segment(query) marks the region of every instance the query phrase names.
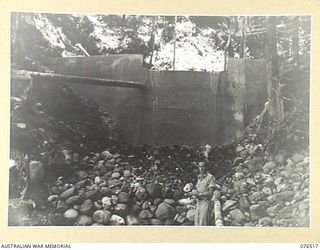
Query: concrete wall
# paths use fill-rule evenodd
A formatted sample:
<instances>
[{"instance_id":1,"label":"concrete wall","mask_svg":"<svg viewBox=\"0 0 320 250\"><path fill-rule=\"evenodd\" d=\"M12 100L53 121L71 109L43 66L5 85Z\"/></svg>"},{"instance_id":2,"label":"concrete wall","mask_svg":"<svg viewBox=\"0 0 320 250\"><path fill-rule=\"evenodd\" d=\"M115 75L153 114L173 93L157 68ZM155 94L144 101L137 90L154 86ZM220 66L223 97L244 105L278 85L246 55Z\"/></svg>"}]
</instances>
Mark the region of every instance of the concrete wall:
<instances>
[{"instance_id":1,"label":"concrete wall","mask_svg":"<svg viewBox=\"0 0 320 250\"><path fill-rule=\"evenodd\" d=\"M228 59L228 77L229 81L233 87L228 90L235 98L238 106L242 105L242 109L243 119L244 126L247 126L252 119L263 110L264 104L267 100L267 92L266 69L266 65L264 60L248 59Z\"/></svg>"},{"instance_id":2,"label":"concrete wall","mask_svg":"<svg viewBox=\"0 0 320 250\"><path fill-rule=\"evenodd\" d=\"M79 57L61 58L51 58L41 62L55 72L61 74L111 79L136 81L146 83L148 78L148 71L142 65L142 55L110 55L106 56ZM143 98L144 94L139 89L113 87L95 86L89 86L81 84L68 83L80 96L84 96L94 101L100 105L118 122L118 126L121 133L129 142L135 143L139 143Z\"/></svg>"},{"instance_id":3,"label":"concrete wall","mask_svg":"<svg viewBox=\"0 0 320 250\"><path fill-rule=\"evenodd\" d=\"M113 55L109 56L83 57L79 58L57 58L49 59L44 63L57 73L64 74L123 80L139 81L146 84L146 90L112 87L90 86L78 84L70 84L79 95L83 95L103 106L118 122L118 126L123 136L131 143L166 144L178 144L195 145L208 143L214 145L229 144L234 138L242 135L245 121L260 112L266 98L265 69L263 61L243 60L237 60L233 59L228 61L228 72L217 73L184 71L147 71L142 65L142 55Z\"/></svg>"},{"instance_id":4,"label":"concrete wall","mask_svg":"<svg viewBox=\"0 0 320 250\"><path fill-rule=\"evenodd\" d=\"M217 118L218 111L216 94L219 78L219 74L211 74L207 72L196 72L150 71L150 80L147 84L147 88L144 99L143 112L142 132L140 138L142 142L150 143L169 144L188 144L217 143L219 122Z\"/></svg>"}]
</instances>

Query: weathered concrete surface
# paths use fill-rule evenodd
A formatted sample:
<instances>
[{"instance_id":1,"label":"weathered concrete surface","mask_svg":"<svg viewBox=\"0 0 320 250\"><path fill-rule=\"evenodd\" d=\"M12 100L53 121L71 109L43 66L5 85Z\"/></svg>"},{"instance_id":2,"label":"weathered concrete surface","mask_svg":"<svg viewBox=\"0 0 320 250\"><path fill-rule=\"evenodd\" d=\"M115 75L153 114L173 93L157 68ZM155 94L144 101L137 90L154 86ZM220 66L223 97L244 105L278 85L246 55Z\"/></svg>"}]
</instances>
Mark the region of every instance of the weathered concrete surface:
<instances>
[{"instance_id":1,"label":"weathered concrete surface","mask_svg":"<svg viewBox=\"0 0 320 250\"><path fill-rule=\"evenodd\" d=\"M144 101L142 129L143 132L140 138L142 142L151 143L155 142L161 144L188 144L219 143L220 141L218 128L219 124L216 94L219 74L211 74L207 72L150 71L150 80L147 86Z\"/></svg>"},{"instance_id":2,"label":"weathered concrete surface","mask_svg":"<svg viewBox=\"0 0 320 250\"><path fill-rule=\"evenodd\" d=\"M244 122L244 126L247 126L254 116L260 113L264 109L264 104L267 100L267 93L266 70L266 64L264 60L248 59L233 59L229 58L228 63L228 78L232 85L238 88L238 94L236 100L238 101L238 105L242 104L242 110ZM235 96L234 90L232 95Z\"/></svg>"},{"instance_id":3,"label":"weathered concrete surface","mask_svg":"<svg viewBox=\"0 0 320 250\"><path fill-rule=\"evenodd\" d=\"M47 60L44 64L53 69L55 73L122 80L137 81L147 85L145 90L130 89L113 87L89 86L74 83L70 84L77 93L95 101L102 106L117 120L119 129L128 142L135 143L162 144L182 144L195 145L208 143L214 145L229 144L234 138L242 135L245 122L261 111L266 100L265 70L264 61L231 59L228 62L228 72L215 73L205 72L177 71L147 71L142 65L142 55L113 55L109 56L83 57L79 58L56 58Z\"/></svg>"},{"instance_id":4,"label":"weathered concrete surface","mask_svg":"<svg viewBox=\"0 0 320 250\"><path fill-rule=\"evenodd\" d=\"M142 55L109 55L107 56L79 57L63 58L54 58L48 59L42 63L46 65L56 73L60 74L73 75L121 80L135 81L143 83L147 82L148 72L142 65ZM118 126L121 133L129 142L135 143L139 142L141 122L141 115L144 95L142 91L138 89L98 86L89 86L81 84L70 83L68 85L72 87L78 95L84 96L102 106L118 122Z\"/></svg>"}]
</instances>

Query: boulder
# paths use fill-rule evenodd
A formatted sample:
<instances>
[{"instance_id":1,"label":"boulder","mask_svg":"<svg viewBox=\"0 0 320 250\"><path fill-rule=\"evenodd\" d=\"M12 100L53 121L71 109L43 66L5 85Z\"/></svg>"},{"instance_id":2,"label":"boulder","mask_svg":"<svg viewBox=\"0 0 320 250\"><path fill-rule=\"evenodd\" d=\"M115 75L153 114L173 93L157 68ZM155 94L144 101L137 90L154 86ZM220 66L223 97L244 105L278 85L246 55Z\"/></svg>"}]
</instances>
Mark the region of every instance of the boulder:
<instances>
[{"instance_id":1,"label":"boulder","mask_svg":"<svg viewBox=\"0 0 320 250\"><path fill-rule=\"evenodd\" d=\"M77 220L75 224L77 226L89 226L93 224L93 222L92 218L86 215L80 215Z\"/></svg>"},{"instance_id":2,"label":"boulder","mask_svg":"<svg viewBox=\"0 0 320 250\"><path fill-rule=\"evenodd\" d=\"M184 194L183 190L179 189L175 189L174 191L173 198L174 200L178 200L182 198L184 195Z\"/></svg>"},{"instance_id":3,"label":"boulder","mask_svg":"<svg viewBox=\"0 0 320 250\"><path fill-rule=\"evenodd\" d=\"M304 196L300 191L300 185L295 185L293 189L293 191L297 192L296 193L294 197L295 202L296 201L300 201L303 200Z\"/></svg>"},{"instance_id":4,"label":"boulder","mask_svg":"<svg viewBox=\"0 0 320 250\"><path fill-rule=\"evenodd\" d=\"M141 207L142 210L149 209L151 204L151 202L149 201L144 201Z\"/></svg>"},{"instance_id":5,"label":"boulder","mask_svg":"<svg viewBox=\"0 0 320 250\"><path fill-rule=\"evenodd\" d=\"M265 194L269 196L270 195L272 195L272 189L269 187L263 187L262 192Z\"/></svg>"},{"instance_id":6,"label":"boulder","mask_svg":"<svg viewBox=\"0 0 320 250\"><path fill-rule=\"evenodd\" d=\"M118 226L126 224L125 223L125 222L123 218L117 215L112 215L110 219L110 224L114 226Z\"/></svg>"},{"instance_id":7,"label":"boulder","mask_svg":"<svg viewBox=\"0 0 320 250\"><path fill-rule=\"evenodd\" d=\"M178 204L183 206L190 205L194 203L194 199L193 199L190 197L186 198L180 199L178 201Z\"/></svg>"},{"instance_id":8,"label":"boulder","mask_svg":"<svg viewBox=\"0 0 320 250\"><path fill-rule=\"evenodd\" d=\"M288 169L281 171L280 175L287 179L288 180L292 179L291 178L291 176L293 172L291 169Z\"/></svg>"},{"instance_id":9,"label":"boulder","mask_svg":"<svg viewBox=\"0 0 320 250\"><path fill-rule=\"evenodd\" d=\"M163 199L173 199L174 193L173 189L169 187L163 187L161 190L161 194Z\"/></svg>"},{"instance_id":10,"label":"boulder","mask_svg":"<svg viewBox=\"0 0 320 250\"><path fill-rule=\"evenodd\" d=\"M238 153L244 150L245 148L239 144L238 144L235 150L236 152L237 153Z\"/></svg>"},{"instance_id":11,"label":"boulder","mask_svg":"<svg viewBox=\"0 0 320 250\"><path fill-rule=\"evenodd\" d=\"M257 191L255 192L254 192L248 197L251 203L255 203L260 200L262 200L265 196L265 194L263 192Z\"/></svg>"},{"instance_id":12,"label":"boulder","mask_svg":"<svg viewBox=\"0 0 320 250\"><path fill-rule=\"evenodd\" d=\"M113 172L111 176L111 179L119 179L121 176L122 175L118 172Z\"/></svg>"},{"instance_id":13,"label":"boulder","mask_svg":"<svg viewBox=\"0 0 320 250\"><path fill-rule=\"evenodd\" d=\"M238 201L238 205L240 209L240 210L245 211L249 210L250 205L247 198L245 197L241 197Z\"/></svg>"},{"instance_id":14,"label":"boulder","mask_svg":"<svg viewBox=\"0 0 320 250\"><path fill-rule=\"evenodd\" d=\"M245 149L246 150L242 150L241 152L239 152L240 157L244 159L250 154L249 150Z\"/></svg>"},{"instance_id":15,"label":"boulder","mask_svg":"<svg viewBox=\"0 0 320 250\"><path fill-rule=\"evenodd\" d=\"M68 189L62 193L61 193L60 197L63 199L67 199L72 196L74 195L76 189L74 188L76 187L72 187Z\"/></svg>"},{"instance_id":16,"label":"boulder","mask_svg":"<svg viewBox=\"0 0 320 250\"><path fill-rule=\"evenodd\" d=\"M102 197L109 196L109 197L114 194L114 191L111 189L107 187L101 187L99 191L99 195Z\"/></svg>"},{"instance_id":17,"label":"boulder","mask_svg":"<svg viewBox=\"0 0 320 250\"><path fill-rule=\"evenodd\" d=\"M163 201L171 205L174 205L175 204L175 200L173 199L164 199Z\"/></svg>"},{"instance_id":18,"label":"boulder","mask_svg":"<svg viewBox=\"0 0 320 250\"><path fill-rule=\"evenodd\" d=\"M58 200L59 199L59 195L54 194L54 195L49 196L47 200L48 200L49 203L51 203Z\"/></svg>"},{"instance_id":19,"label":"boulder","mask_svg":"<svg viewBox=\"0 0 320 250\"><path fill-rule=\"evenodd\" d=\"M241 223L245 221L246 219L245 215L244 215L240 209L233 209L235 210L231 210L229 214L230 214L232 219L236 222Z\"/></svg>"},{"instance_id":20,"label":"boulder","mask_svg":"<svg viewBox=\"0 0 320 250\"><path fill-rule=\"evenodd\" d=\"M222 211L224 212L234 209L237 205L237 201L232 200L228 200L224 203L223 203L222 207Z\"/></svg>"},{"instance_id":21,"label":"boulder","mask_svg":"<svg viewBox=\"0 0 320 250\"><path fill-rule=\"evenodd\" d=\"M112 195L111 197L111 201L113 205L116 205L117 204L119 200L118 201L118 196L116 195Z\"/></svg>"},{"instance_id":22,"label":"boulder","mask_svg":"<svg viewBox=\"0 0 320 250\"><path fill-rule=\"evenodd\" d=\"M243 172L237 172L234 174L235 178L239 180L244 178L245 176Z\"/></svg>"},{"instance_id":23,"label":"boulder","mask_svg":"<svg viewBox=\"0 0 320 250\"><path fill-rule=\"evenodd\" d=\"M65 202L64 202L60 200L57 202L56 210L59 212L63 212L67 210L68 208L68 207Z\"/></svg>"},{"instance_id":24,"label":"boulder","mask_svg":"<svg viewBox=\"0 0 320 250\"><path fill-rule=\"evenodd\" d=\"M82 198L78 195L73 196L69 197L66 201L66 204L69 206L77 205L81 203L82 202Z\"/></svg>"},{"instance_id":25,"label":"boulder","mask_svg":"<svg viewBox=\"0 0 320 250\"><path fill-rule=\"evenodd\" d=\"M107 150L106 150L101 153L101 157L106 160L112 159L113 157L113 155Z\"/></svg>"},{"instance_id":26,"label":"boulder","mask_svg":"<svg viewBox=\"0 0 320 250\"><path fill-rule=\"evenodd\" d=\"M87 184L87 179L79 181L73 186L77 189L77 190L83 187Z\"/></svg>"},{"instance_id":27,"label":"boulder","mask_svg":"<svg viewBox=\"0 0 320 250\"><path fill-rule=\"evenodd\" d=\"M81 205L74 205L73 208L74 209L78 211L80 211Z\"/></svg>"},{"instance_id":28,"label":"boulder","mask_svg":"<svg viewBox=\"0 0 320 250\"><path fill-rule=\"evenodd\" d=\"M270 217L274 217L277 216L282 209L282 206L278 204L275 205L268 208L267 209L266 211L267 213Z\"/></svg>"},{"instance_id":29,"label":"boulder","mask_svg":"<svg viewBox=\"0 0 320 250\"><path fill-rule=\"evenodd\" d=\"M155 212L157 208L157 206L151 205L150 208L149 208L152 213L156 213Z\"/></svg>"},{"instance_id":30,"label":"boulder","mask_svg":"<svg viewBox=\"0 0 320 250\"><path fill-rule=\"evenodd\" d=\"M292 168L295 164L293 160L291 159L287 159L286 162L285 168L287 169Z\"/></svg>"},{"instance_id":31,"label":"boulder","mask_svg":"<svg viewBox=\"0 0 320 250\"><path fill-rule=\"evenodd\" d=\"M255 186L256 184L253 178L247 178L246 181L247 184L251 186Z\"/></svg>"},{"instance_id":32,"label":"boulder","mask_svg":"<svg viewBox=\"0 0 320 250\"><path fill-rule=\"evenodd\" d=\"M297 163L295 169L299 171L302 171L308 169L306 167L310 166L308 164L310 163L307 163L304 161L302 162Z\"/></svg>"},{"instance_id":33,"label":"boulder","mask_svg":"<svg viewBox=\"0 0 320 250\"><path fill-rule=\"evenodd\" d=\"M102 210L103 208L102 203L99 201L94 201L94 209L97 210Z\"/></svg>"},{"instance_id":34,"label":"boulder","mask_svg":"<svg viewBox=\"0 0 320 250\"><path fill-rule=\"evenodd\" d=\"M128 193L130 193L132 191L131 187L131 183L129 181L125 180L124 182L123 180L123 183L120 189L121 189L121 191Z\"/></svg>"},{"instance_id":35,"label":"boulder","mask_svg":"<svg viewBox=\"0 0 320 250\"><path fill-rule=\"evenodd\" d=\"M94 209L94 205L92 200L90 199L86 199L88 200L85 200L82 204L80 208L80 213L86 215L91 215L93 213Z\"/></svg>"},{"instance_id":36,"label":"boulder","mask_svg":"<svg viewBox=\"0 0 320 250\"><path fill-rule=\"evenodd\" d=\"M275 169L276 165L276 163L272 161L265 163L263 167L264 172L267 173L274 169Z\"/></svg>"},{"instance_id":37,"label":"boulder","mask_svg":"<svg viewBox=\"0 0 320 250\"><path fill-rule=\"evenodd\" d=\"M133 204L132 206L132 210L131 208L133 215L138 215L140 213L141 209L139 205L137 204Z\"/></svg>"},{"instance_id":38,"label":"boulder","mask_svg":"<svg viewBox=\"0 0 320 250\"><path fill-rule=\"evenodd\" d=\"M124 192L120 192L119 194L118 192L118 199L119 203L127 203L129 201L129 197L128 193Z\"/></svg>"},{"instance_id":39,"label":"boulder","mask_svg":"<svg viewBox=\"0 0 320 250\"><path fill-rule=\"evenodd\" d=\"M309 209L309 205L307 203L303 202L299 204L298 207L299 211L309 210L307 209Z\"/></svg>"},{"instance_id":40,"label":"boulder","mask_svg":"<svg viewBox=\"0 0 320 250\"><path fill-rule=\"evenodd\" d=\"M97 223L93 223L91 226L93 227L98 226L105 226L103 224Z\"/></svg>"},{"instance_id":41,"label":"boulder","mask_svg":"<svg viewBox=\"0 0 320 250\"><path fill-rule=\"evenodd\" d=\"M98 198L99 194L99 190L98 188L93 190L88 191L84 194L84 198L87 199L96 200Z\"/></svg>"},{"instance_id":42,"label":"boulder","mask_svg":"<svg viewBox=\"0 0 320 250\"><path fill-rule=\"evenodd\" d=\"M116 179L108 179L107 184L109 188L116 187L117 186L121 186L122 184L122 182L120 180Z\"/></svg>"},{"instance_id":43,"label":"boulder","mask_svg":"<svg viewBox=\"0 0 320 250\"><path fill-rule=\"evenodd\" d=\"M274 156L274 161L280 164L284 163L286 160L287 153L284 151L280 151L282 152L277 153L275 157Z\"/></svg>"},{"instance_id":44,"label":"boulder","mask_svg":"<svg viewBox=\"0 0 320 250\"><path fill-rule=\"evenodd\" d=\"M236 166L232 169L236 172L242 172L243 170L244 169L242 163L241 165ZM244 163L245 165L245 162Z\"/></svg>"},{"instance_id":45,"label":"boulder","mask_svg":"<svg viewBox=\"0 0 320 250\"><path fill-rule=\"evenodd\" d=\"M151 225L150 220L151 219L139 219L140 223L140 225L145 225L146 226Z\"/></svg>"},{"instance_id":46,"label":"boulder","mask_svg":"<svg viewBox=\"0 0 320 250\"><path fill-rule=\"evenodd\" d=\"M268 176L270 177L266 177L263 181L263 185L266 187L270 187L271 189L274 185L274 178L272 176Z\"/></svg>"},{"instance_id":47,"label":"boulder","mask_svg":"<svg viewBox=\"0 0 320 250\"><path fill-rule=\"evenodd\" d=\"M238 180L234 181L233 186L233 192L228 191L227 193L231 194L230 195L235 192L242 193L244 193L248 191L249 187L245 180L243 178L242 180Z\"/></svg>"},{"instance_id":48,"label":"boulder","mask_svg":"<svg viewBox=\"0 0 320 250\"><path fill-rule=\"evenodd\" d=\"M129 170L124 170L123 173L123 177L128 178L131 176L131 171Z\"/></svg>"},{"instance_id":49,"label":"boulder","mask_svg":"<svg viewBox=\"0 0 320 250\"><path fill-rule=\"evenodd\" d=\"M96 223L103 224L107 224L109 221L111 217L111 212L107 210L98 210L96 211L95 211L93 215L93 219Z\"/></svg>"},{"instance_id":50,"label":"boulder","mask_svg":"<svg viewBox=\"0 0 320 250\"><path fill-rule=\"evenodd\" d=\"M129 215L126 217L127 225L131 226L135 225L139 225L140 223L138 218L134 216L130 215Z\"/></svg>"},{"instance_id":51,"label":"boulder","mask_svg":"<svg viewBox=\"0 0 320 250\"><path fill-rule=\"evenodd\" d=\"M278 184L276 187L278 193L279 192L287 190L289 187L290 189L290 185L287 183L280 183L282 184Z\"/></svg>"},{"instance_id":52,"label":"boulder","mask_svg":"<svg viewBox=\"0 0 320 250\"><path fill-rule=\"evenodd\" d=\"M235 166L239 165L239 164L244 162L246 160L244 158L240 157L236 157L233 162L233 166Z\"/></svg>"},{"instance_id":53,"label":"boulder","mask_svg":"<svg viewBox=\"0 0 320 250\"><path fill-rule=\"evenodd\" d=\"M103 208L105 209L109 209L112 205L112 201L110 197L103 197L101 200Z\"/></svg>"},{"instance_id":54,"label":"boulder","mask_svg":"<svg viewBox=\"0 0 320 250\"><path fill-rule=\"evenodd\" d=\"M106 162L113 164L115 163L115 159L111 159Z\"/></svg>"},{"instance_id":55,"label":"boulder","mask_svg":"<svg viewBox=\"0 0 320 250\"><path fill-rule=\"evenodd\" d=\"M146 190L142 187L138 187L135 193L135 197L139 200L143 200L145 198L146 194Z\"/></svg>"},{"instance_id":56,"label":"boulder","mask_svg":"<svg viewBox=\"0 0 320 250\"><path fill-rule=\"evenodd\" d=\"M165 223L161 220L157 219L150 219L150 224L156 226L162 225Z\"/></svg>"},{"instance_id":57,"label":"boulder","mask_svg":"<svg viewBox=\"0 0 320 250\"><path fill-rule=\"evenodd\" d=\"M266 216L266 211L264 207L258 204L255 204L250 206L250 212L251 218L252 220L256 220L258 219Z\"/></svg>"},{"instance_id":58,"label":"boulder","mask_svg":"<svg viewBox=\"0 0 320 250\"><path fill-rule=\"evenodd\" d=\"M163 220L170 219L174 217L176 212L174 207L165 202L161 202L163 203L160 203L155 213L156 217L157 218Z\"/></svg>"},{"instance_id":59,"label":"boulder","mask_svg":"<svg viewBox=\"0 0 320 250\"><path fill-rule=\"evenodd\" d=\"M167 219L164 221L164 225L171 226L171 225L175 225L175 223L173 219Z\"/></svg>"},{"instance_id":60,"label":"boulder","mask_svg":"<svg viewBox=\"0 0 320 250\"><path fill-rule=\"evenodd\" d=\"M81 180L83 180L87 178L88 176L88 174L84 171L81 170L77 172L78 178Z\"/></svg>"},{"instance_id":61,"label":"boulder","mask_svg":"<svg viewBox=\"0 0 320 250\"><path fill-rule=\"evenodd\" d=\"M157 206L162 202L164 201L160 198L155 198L157 199L154 199L153 203L156 207Z\"/></svg>"},{"instance_id":62,"label":"boulder","mask_svg":"<svg viewBox=\"0 0 320 250\"><path fill-rule=\"evenodd\" d=\"M248 168L251 173L256 173L254 172L260 171L262 170L262 166L261 162L263 162L259 159L253 159L258 157L254 157L254 158L247 161L246 164Z\"/></svg>"},{"instance_id":63,"label":"boulder","mask_svg":"<svg viewBox=\"0 0 320 250\"><path fill-rule=\"evenodd\" d=\"M301 182L301 176L299 174L293 173L291 176L291 180L294 182Z\"/></svg>"},{"instance_id":64,"label":"boulder","mask_svg":"<svg viewBox=\"0 0 320 250\"><path fill-rule=\"evenodd\" d=\"M266 209L266 208L270 207L270 202L266 200L261 200L260 202L259 200L257 204L261 205L262 207Z\"/></svg>"},{"instance_id":65,"label":"boulder","mask_svg":"<svg viewBox=\"0 0 320 250\"><path fill-rule=\"evenodd\" d=\"M118 203L114 208L114 213L121 216L125 216L127 212L127 206L126 204Z\"/></svg>"},{"instance_id":66,"label":"boulder","mask_svg":"<svg viewBox=\"0 0 320 250\"><path fill-rule=\"evenodd\" d=\"M277 177L276 179L275 177L274 183L276 186L282 183L283 177Z\"/></svg>"},{"instance_id":67,"label":"boulder","mask_svg":"<svg viewBox=\"0 0 320 250\"><path fill-rule=\"evenodd\" d=\"M271 195L272 196L268 196L267 200L270 202L274 202L281 203L288 201L292 201L295 194L295 192L293 191L286 191L279 193Z\"/></svg>"},{"instance_id":68,"label":"boulder","mask_svg":"<svg viewBox=\"0 0 320 250\"><path fill-rule=\"evenodd\" d=\"M292 159L294 163L298 163L303 161L305 157L303 157L305 156L299 153L295 154L290 158Z\"/></svg>"},{"instance_id":69,"label":"boulder","mask_svg":"<svg viewBox=\"0 0 320 250\"><path fill-rule=\"evenodd\" d=\"M272 225L272 219L269 217L262 217L264 218L260 218L258 222L259 227L267 227Z\"/></svg>"},{"instance_id":70,"label":"boulder","mask_svg":"<svg viewBox=\"0 0 320 250\"><path fill-rule=\"evenodd\" d=\"M154 215L150 212L152 211L146 210L142 210L139 214L139 219L151 219L153 216Z\"/></svg>"},{"instance_id":71,"label":"boulder","mask_svg":"<svg viewBox=\"0 0 320 250\"><path fill-rule=\"evenodd\" d=\"M64 218L68 221L72 223L74 223L79 215L78 211L74 209L68 209L64 214Z\"/></svg>"},{"instance_id":72,"label":"boulder","mask_svg":"<svg viewBox=\"0 0 320 250\"><path fill-rule=\"evenodd\" d=\"M94 178L94 183L96 184L100 184L102 181L101 177L97 176Z\"/></svg>"},{"instance_id":73,"label":"boulder","mask_svg":"<svg viewBox=\"0 0 320 250\"><path fill-rule=\"evenodd\" d=\"M161 190L159 184L151 183L150 183L145 186L146 190L147 194L148 192L149 197L153 199L158 198L162 197L161 196Z\"/></svg>"},{"instance_id":74,"label":"boulder","mask_svg":"<svg viewBox=\"0 0 320 250\"><path fill-rule=\"evenodd\" d=\"M50 188L50 191L52 195L59 195L61 192L57 186L52 186L54 187Z\"/></svg>"}]
</instances>

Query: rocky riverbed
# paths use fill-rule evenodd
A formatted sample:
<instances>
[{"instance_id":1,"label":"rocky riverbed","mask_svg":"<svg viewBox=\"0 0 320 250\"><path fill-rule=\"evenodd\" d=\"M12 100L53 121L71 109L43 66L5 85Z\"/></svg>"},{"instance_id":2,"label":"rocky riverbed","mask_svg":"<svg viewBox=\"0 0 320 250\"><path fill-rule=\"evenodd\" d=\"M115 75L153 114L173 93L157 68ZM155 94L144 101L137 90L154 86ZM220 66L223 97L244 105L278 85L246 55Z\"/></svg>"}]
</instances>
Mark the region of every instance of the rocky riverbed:
<instances>
[{"instance_id":1,"label":"rocky riverbed","mask_svg":"<svg viewBox=\"0 0 320 250\"><path fill-rule=\"evenodd\" d=\"M92 153L79 160L74 153L70 164L65 166L73 170L72 176L58 177L50 188L50 193L47 201L49 220L37 223L65 226L71 225L84 226L123 225L176 225L189 226L193 224L195 210L194 203L185 196L184 187L187 183L196 183L197 169L192 162L198 158L201 150L190 147L144 146L128 149L125 154L108 150L98 153ZM250 226L305 227L309 226L309 159L305 151L289 155L284 150L272 157L267 158L260 149L260 145L255 145L249 141L245 141L235 147L235 155L232 161L224 159L223 173L219 170L217 165L210 164L210 173L216 174L217 184L216 190L220 192L224 226ZM210 155L211 160L218 156L231 150L219 147L214 149ZM38 213L35 209L32 213Z\"/></svg>"}]
</instances>

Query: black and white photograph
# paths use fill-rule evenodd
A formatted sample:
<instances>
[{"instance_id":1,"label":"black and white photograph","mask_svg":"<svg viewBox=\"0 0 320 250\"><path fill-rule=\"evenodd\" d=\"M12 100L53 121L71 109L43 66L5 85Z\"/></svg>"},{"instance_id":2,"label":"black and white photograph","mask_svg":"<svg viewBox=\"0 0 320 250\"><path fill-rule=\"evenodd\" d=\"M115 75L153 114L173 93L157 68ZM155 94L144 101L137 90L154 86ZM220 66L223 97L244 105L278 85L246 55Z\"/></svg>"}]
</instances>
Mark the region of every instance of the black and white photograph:
<instances>
[{"instance_id":1,"label":"black and white photograph","mask_svg":"<svg viewBox=\"0 0 320 250\"><path fill-rule=\"evenodd\" d=\"M311 29L312 15L218 15L166 14L140 15L126 14L23 12L13 10L10 15L10 148L7 227L109 227L113 226L150 227L245 227L311 228L312 218L310 209L309 128Z\"/></svg>"}]
</instances>

